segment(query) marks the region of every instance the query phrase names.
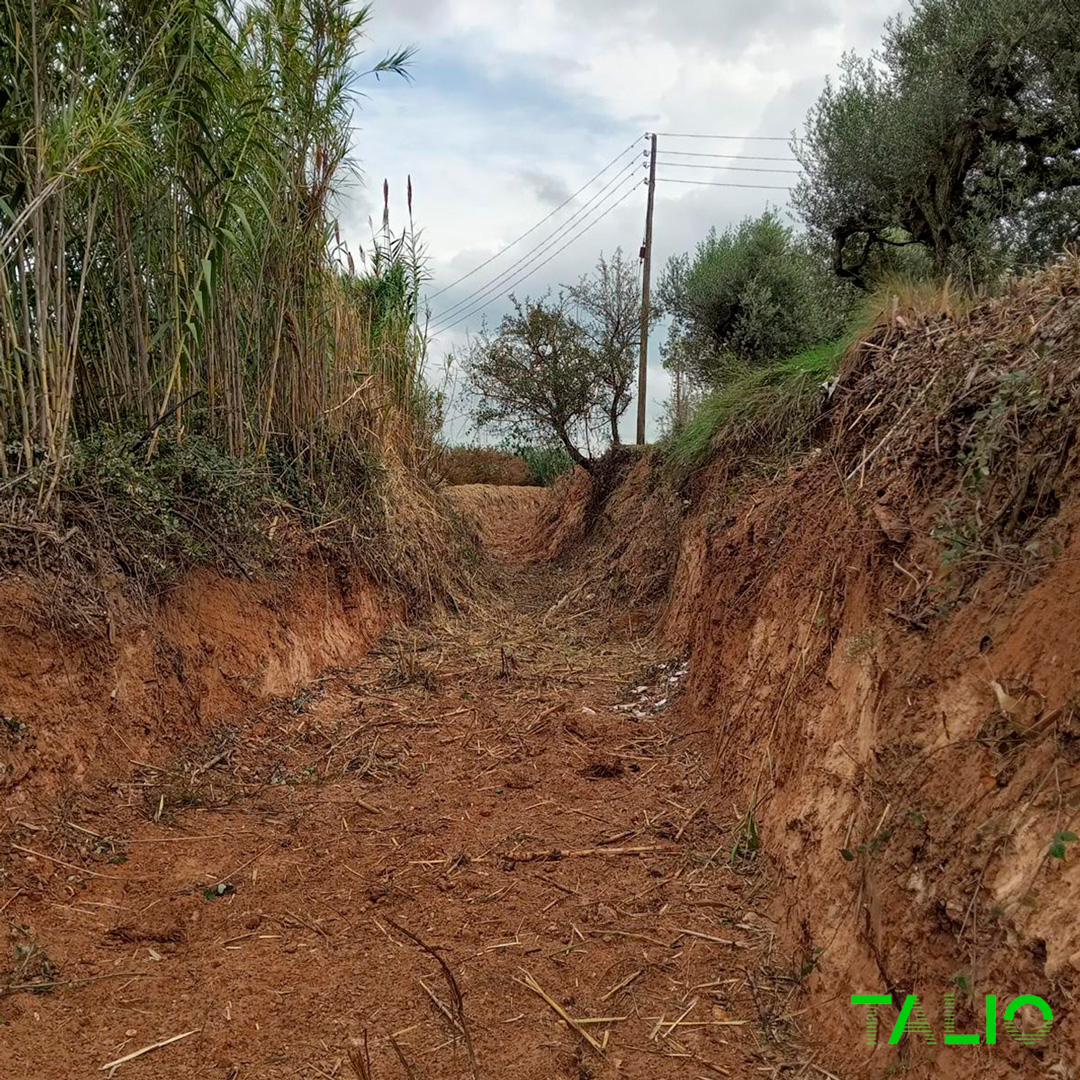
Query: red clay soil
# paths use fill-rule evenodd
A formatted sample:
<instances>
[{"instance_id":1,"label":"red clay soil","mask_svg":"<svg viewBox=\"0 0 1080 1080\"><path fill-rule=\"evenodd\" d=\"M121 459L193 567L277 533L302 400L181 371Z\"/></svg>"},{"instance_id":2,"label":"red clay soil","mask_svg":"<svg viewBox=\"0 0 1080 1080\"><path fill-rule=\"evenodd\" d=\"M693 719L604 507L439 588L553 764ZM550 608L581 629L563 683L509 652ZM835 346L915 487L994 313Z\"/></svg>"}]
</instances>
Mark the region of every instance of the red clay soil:
<instances>
[{"instance_id":1,"label":"red clay soil","mask_svg":"<svg viewBox=\"0 0 1080 1080\"><path fill-rule=\"evenodd\" d=\"M1080 261L1069 260L967 313L891 311L848 357L800 459L776 462L750 436L678 488L653 456L595 487L579 472L553 494L465 487L453 498L504 565L493 596L455 615L373 640L388 607L372 594L312 580L293 597L198 581L175 615L140 639L118 615L114 642L64 651L42 647L21 615L0 628L0 705L8 751L0 906L12 942L0 989L0 1077L84 1077L115 1061L119 1077L600 1078L711 1077L1076 1080L1080 1049L1080 855L1080 619ZM958 1031L980 1030L986 996L1040 995L1054 1008L1054 1028L1045 1044L1022 1045L1000 1026L996 1045L943 1046L943 994L955 991ZM917 992L937 1041L913 1034L886 1046L901 1000ZM890 993L877 1048L867 1048L855 993ZM1019 1031L1032 1034L1040 1018L1024 1009Z\"/></svg>"},{"instance_id":2,"label":"red clay soil","mask_svg":"<svg viewBox=\"0 0 1080 1080\"><path fill-rule=\"evenodd\" d=\"M6 804L21 804L33 796L52 795L109 777L154 751L178 752L213 724L233 723L267 695L280 695L332 665L341 664L371 644L398 606L357 575L342 576L331 568L313 563L282 582L251 582L226 578L211 569L194 570L151 611L135 610L118 587L107 592L102 630L67 635L42 615L41 593L52 590L37 583L10 583L0 587L0 712L7 720L6 738L0 738L0 791Z\"/></svg>"},{"instance_id":3,"label":"red clay soil","mask_svg":"<svg viewBox=\"0 0 1080 1080\"><path fill-rule=\"evenodd\" d=\"M445 502L474 526L485 548L497 558L505 562L519 562L529 551L537 515L548 502L549 489L498 484L471 483L446 487L442 492Z\"/></svg>"},{"instance_id":4,"label":"red clay soil","mask_svg":"<svg viewBox=\"0 0 1080 1080\"><path fill-rule=\"evenodd\" d=\"M691 735L674 730L670 712L686 669L609 613L577 579L549 566L507 566L498 598L458 616L383 637L371 651L358 639L350 656L282 697L249 703L243 714L207 706L179 740L116 738L106 763L76 764L109 740L109 698L86 700L72 725L88 732L70 746L67 776L54 785L8 784L0 907L10 939L0 992L0 1077L60 1079L114 1073L120 1078L430 1078L748 1077L807 1062L796 1041L796 978L766 915L771 877L736 809L705 793L708 774ZM249 617L209 586L190 598L201 622ZM19 664L53 703L72 699L35 662L28 649ZM25 714L7 733L12 741L35 738L32 702L24 695ZM250 679L266 679L275 647L270 635L250 669ZM172 693L175 674L156 684L144 668L140 694ZM517 526L527 533L534 502L525 499ZM242 677L222 664L224 682Z\"/></svg>"}]
</instances>

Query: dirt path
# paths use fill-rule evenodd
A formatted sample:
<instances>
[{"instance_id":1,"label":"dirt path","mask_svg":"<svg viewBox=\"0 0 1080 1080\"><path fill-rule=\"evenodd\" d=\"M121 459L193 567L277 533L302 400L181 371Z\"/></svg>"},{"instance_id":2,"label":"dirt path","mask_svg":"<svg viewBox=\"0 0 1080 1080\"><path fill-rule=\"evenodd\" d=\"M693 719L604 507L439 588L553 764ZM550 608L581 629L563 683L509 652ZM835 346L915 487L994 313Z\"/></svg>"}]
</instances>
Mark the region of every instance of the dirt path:
<instances>
[{"instance_id":1,"label":"dirt path","mask_svg":"<svg viewBox=\"0 0 1080 1080\"><path fill-rule=\"evenodd\" d=\"M117 1067L118 1077L249 1078L364 1076L347 1058L352 1040L366 1038L373 1080L471 1076L494 1078L784 1076L773 1065L802 1061L786 1042L795 984L762 914L767 876L740 844L729 812L704 796L705 771L692 737L676 734L669 709L683 670L606 615L558 569L509 566L502 599L455 620L396 635L350 670L330 672L300 694L188 751L183 761L132 763L132 774L9 831L10 869L0 900L17 962L7 985L36 985L0 996L0 1076L65 1078L103 1075L100 1066L175 1036L187 1036ZM575 1031L561 1021L557 1008L581 1022Z\"/></svg>"}]
</instances>

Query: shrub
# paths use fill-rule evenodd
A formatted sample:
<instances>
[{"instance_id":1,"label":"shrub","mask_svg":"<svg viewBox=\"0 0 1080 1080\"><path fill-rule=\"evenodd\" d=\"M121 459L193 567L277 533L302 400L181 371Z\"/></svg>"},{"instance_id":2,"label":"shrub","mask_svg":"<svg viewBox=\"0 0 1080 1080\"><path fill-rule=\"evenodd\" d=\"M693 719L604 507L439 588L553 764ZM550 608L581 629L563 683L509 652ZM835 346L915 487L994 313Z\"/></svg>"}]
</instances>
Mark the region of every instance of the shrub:
<instances>
[{"instance_id":1,"label":"shrub","mask_svg":"<svg viewBox=\"0 0 1080 1080\"><path fill-rule=\"evenodd\" d=\"M851 308L854 291L836 282L823 259L771 211L719 233L713 230L691 256L683 256L670 260L660 287L661 302L674 319L666 352L669 368L675 364L693 379L713 386L724 379L731 364L753 366L770 363L778 357L790 356L841 333Z\"/></svg>"},{"instance_id":2,"label":"shrub","mask_svg":"<svg viewBox=\"0 0 1080 1080\"><path fill-rule=\"evenodd\" d=\"M532 445L516 447L514 453L528 465L534 483L544 486L550 486L559 477L574 470L575 464L563 447L552 445Z\"/></svg>"}]
</instances>

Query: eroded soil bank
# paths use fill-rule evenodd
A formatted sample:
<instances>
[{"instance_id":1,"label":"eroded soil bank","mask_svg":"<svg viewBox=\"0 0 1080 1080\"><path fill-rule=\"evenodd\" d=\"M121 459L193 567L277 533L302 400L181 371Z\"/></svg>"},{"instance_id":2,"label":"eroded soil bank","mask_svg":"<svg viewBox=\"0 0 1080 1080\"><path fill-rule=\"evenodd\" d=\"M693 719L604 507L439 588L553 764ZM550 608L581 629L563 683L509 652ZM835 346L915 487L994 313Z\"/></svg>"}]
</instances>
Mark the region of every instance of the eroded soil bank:
<instances>
[{"instance_id":1,"label":"eroded soil bank","mask_svg":"<svg viewBox=\"0 0 1080 1080\"><path fill-rule=\"evenodd\" d=\"M360 575L342 575L330 567L312 563L278 583L238 580L208 569L190 572L165 598L149 609L132 607L118 587L105 592L104 614L95 627L72 634L56 628L43 614L45 585L9 583L0 589L0 710L4 717L1 783L7 803L17 806L44 796L57 798L119 774L140 760L175 753L190 743L212 737L213 730L233 726L261 699L288 694L329 666L338 666L363 653L398 609L393 597L376 589Z\"/></svg>"},{"instance_id":2,"label":"eroded soil bank","mask_svg":"<svg viewBox=\"0 0 1080 1080\"><path fill-rule=\"evenodd\" d=\"M594 486L579 472L543 510L533 548L578 566L612 610L653 605L661 612L657 631L669 650L688 649L690 672L678 712L680 730L701 732L717 805L729 798L752 819L765 857L780 875L774 906L779 950L805 979L804 1025L821 1066L843 1078L900 1076L1009 1080L1075 1076L1080 1056L1079 828L1080 816L1080 453L1080 262L1070 259L965 312L892 309L848 354L834 386L818 388L802 454L776 456L769 412L718 431L707 466L674 480L660 452L626 465L624 480L598 505ZM1055 1019L1048 1039L1024 1044L1000 1031L995 1046L985 1040L986 997L996 995L999 1008L1027 993L1049 1002ZM933 1043L916 1033L887 1046L902 1003L916 993L931 1025ZM894 1004L880 1007L880 1045L866 1047L864 1017L849 1001L853 993L889 994ZM946 993L954 993L957 1031L983 1034L980 1046L944 1046ZM1024 1009L1018 1035L1035 1034L1043 1017Z\"/></svg>"},{"instance_id":3,"label":"eroded soil bank","mask_svg":"<svg viewBox=\"0 0 1080 1080\"><path fill-rule=\"evenodd\" d=\"M658 456L629 455L622 473L569 479L552 499L530 490L469 485L452 497L503 566L501 579L460 612L404 631L374 592L313 579L293 597L198 579L146 633L117 616L112 640L75 650L42 648L18 607L2 628L7 776L1 909L13 946L0 999L0 1075L73 1078L145 1049L119 1075L182 1077L683 1077L1072 1079L1080 1056L1077 821L1080 817L1080 539L1080 262L1069 260L964 314L892 310L850 353L834 387L818 388L804 454L769 458L769 432L752 424L729 433L700 472L675 481ZM958 1030L981 1032L986 996L1038 995L1053 1006L1048 1040L973 1046L944 1046L944 993L953 992ZM933 1034L884 1044L906 995L918 994ZM879 1047L869 1048L852 993L885 993ZM1042 1018L1024 1011L1018 1033L1032 1035Z\"/></svg>"}]
</instances>

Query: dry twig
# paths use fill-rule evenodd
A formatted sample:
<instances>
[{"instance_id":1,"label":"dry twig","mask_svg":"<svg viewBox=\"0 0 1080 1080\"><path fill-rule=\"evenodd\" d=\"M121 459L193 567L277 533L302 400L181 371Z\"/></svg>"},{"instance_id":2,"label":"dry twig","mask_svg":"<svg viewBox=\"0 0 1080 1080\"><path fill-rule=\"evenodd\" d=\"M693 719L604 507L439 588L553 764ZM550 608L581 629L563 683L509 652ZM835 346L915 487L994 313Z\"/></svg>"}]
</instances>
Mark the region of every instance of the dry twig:
<instances>
[{"instance_id":1,"label":"dry twig","mask_svg":"<svg viewBox=\"0 0 1080 1080\"><path fill-rule=\"evenodd\" d=\"M674 849L668 846L654 845L641 847L598 847L579 849L556 849L540 851L506 852L501 856L507 860L515 862L558 861L566 858L587 857L615 857L662 853L673 853Z\"/></svg>"},{"instance_id":2,"label":"dry twig","mask_svg":"<svg viewBox=\"0 0 1080 1080\"><path fill-rule=\"evenodd\" d=\"M464 1039L469 1057L472 1076L477 1077L477 1066L474 1046L469 1031L464 1010L463 996L452 970L436 949L426 943L413 933L389 917L385 920L393 927L412 941L439 964L446 979L450 991L452 1007L456 1020L455 1024Z\"/></svg>"},{"instance_id":3,"label":"dry twig","mask_svg":"<svg viewBox=\"0 0 1080 1080\"><path fill-rule=\"evenodd\" d=\"M521 969L524 978L514 980L542 998L557 1015L570 1027L574 1030L594 1049L603 1056L605 1047L590 1034L580 1022L569 1016L566 1012L540 985L526 969Z\"/></svg>"},{"instance_id":4,"label":"dry twig","mask_svg":"<svg viewBox=\"0 0 1080 1080\"><path fill-rule=\"evenodd\" d=\"M131 1061L153 1051L184 1039L203 1030L201 1029L194 1029L189 1031L149 1045L101 1066L99 1070L113 1070L123 1064Z\"/></svg>"}]
</instances>

